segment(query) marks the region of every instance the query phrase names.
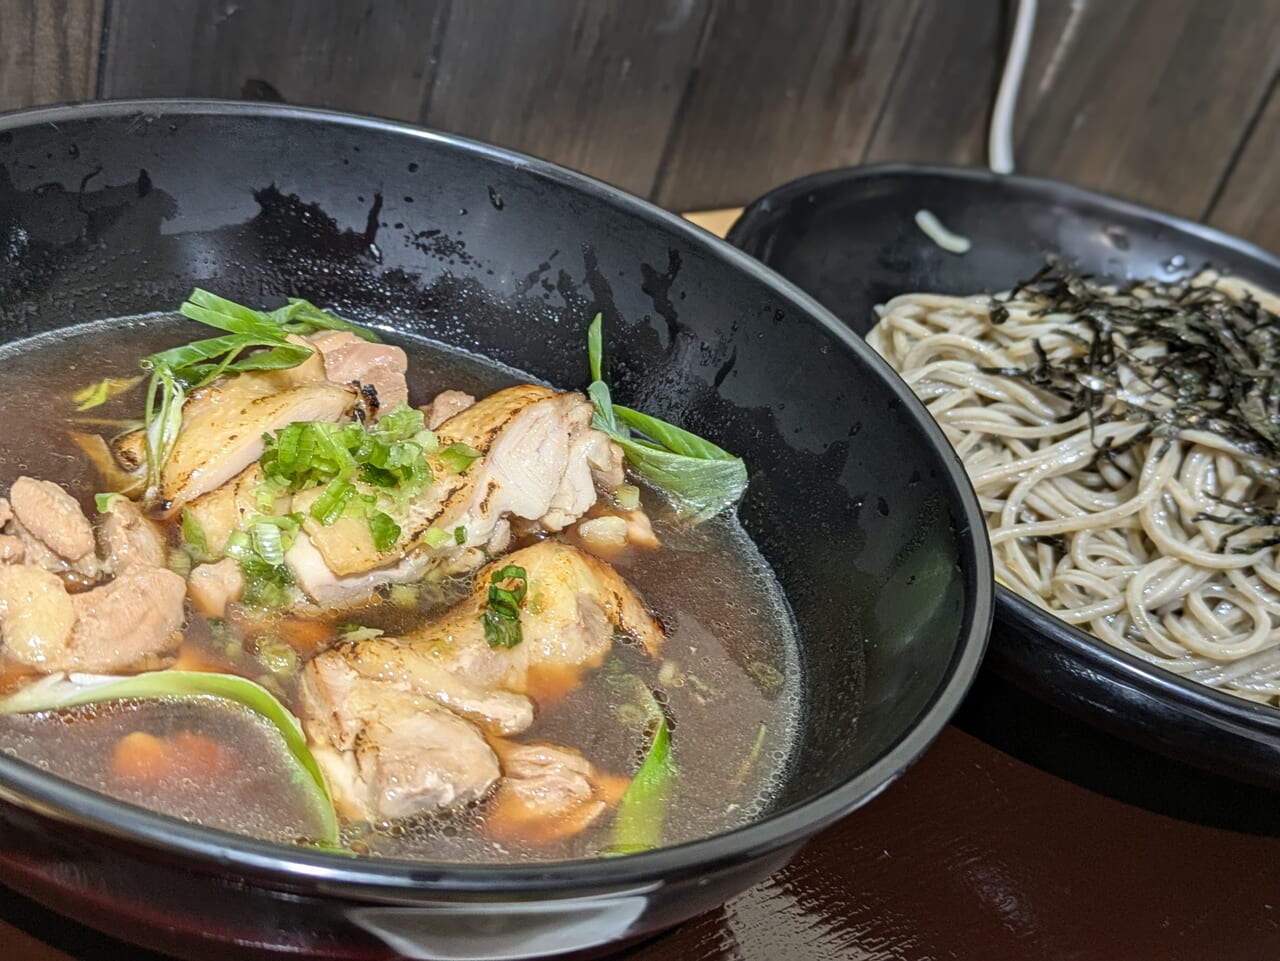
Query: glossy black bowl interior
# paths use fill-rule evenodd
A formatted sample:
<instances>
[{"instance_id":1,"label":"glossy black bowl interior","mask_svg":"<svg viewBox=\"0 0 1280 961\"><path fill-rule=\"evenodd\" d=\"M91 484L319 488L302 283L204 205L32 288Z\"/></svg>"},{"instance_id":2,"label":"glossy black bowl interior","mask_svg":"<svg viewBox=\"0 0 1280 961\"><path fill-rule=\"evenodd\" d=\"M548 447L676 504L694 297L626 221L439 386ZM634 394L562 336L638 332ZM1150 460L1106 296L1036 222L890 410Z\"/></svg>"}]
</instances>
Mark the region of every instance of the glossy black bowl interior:
<instances>
[{"instance_id":1,"label":"glossy black bowl interior","mask_svg":"<svg viewBox=\"0 0 1280 961\"><path fill-rule=\"evenodd\" d=\"M598 311L605 315L616 398L680 423L745 456L752 476L740 517L783 583L802 636L806 697L799 748L773 810L756 825L700 842L620 859L508 867L357 860L268 845L187 825L101 798L11 759L0 760L0 854L5 880L115 933L196 955L196 938L329 956L382 957L392 948L445 957L440 941L471 930L459 956L500 957L634 936L702 911L774 870L814 831L874 796L919 755L957 706L980 660L993 604L989 555L974 494L940 432L906 389L865 345L806 296L740 252L650 205L547 163L397 125L283 107L151 101L50 109L0 118L0 340L7 342L96 318L173 309L196 284L255 305L301 295L396 333L426 337L482 353L566 388L586 385L585 324Z\"/></svg>"},{"instance_id":2,"label":"glossy black bowl interior","mask_svg":"<svg viewBox=\"0 0 1280 961\"><path fill-rule=\"evenodd\" d=\"M875 322L874 307L903 292L924 291L957 294L1000 291L1031 275L1052 255L1078 271L1113 279L1184 277L1208 264L1273 290L1280 289L1280 260L1251 245L1201 225L1056 182L959 168L889 165L831 171L786 184L751 204L731 229L729 240L808 292L859 334L865 335ZM1280 788L1280 711L1205 688L1109 647L999 586L989 663L1022 686L1083 717L1159 751L1232 776ZM931 210L945 226L973 242L964 256L944 251L916 226L915 213Z\"/></svg>"}]
</instances>

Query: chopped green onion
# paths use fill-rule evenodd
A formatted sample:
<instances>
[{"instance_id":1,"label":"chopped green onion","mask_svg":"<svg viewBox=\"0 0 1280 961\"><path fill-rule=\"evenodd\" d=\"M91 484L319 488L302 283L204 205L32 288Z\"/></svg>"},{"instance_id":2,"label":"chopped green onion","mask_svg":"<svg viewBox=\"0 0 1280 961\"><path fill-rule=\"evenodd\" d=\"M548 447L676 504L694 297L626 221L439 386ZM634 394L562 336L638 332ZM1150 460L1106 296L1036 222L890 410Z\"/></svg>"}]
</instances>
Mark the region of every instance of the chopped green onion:
<instances>
[{"instance_id":1,"label":"chopped green onion","mask_svg":"<svg viewBox=\"0 0 1280 961\"><path fill-rule=\"evenodd\" d=\"M613 493L618 506L624 510L631 511L637 510L640 506L640 491L637 486L630 484L621 484Z\"/></svg>"},{"instance_id":2,"label":"chopped green onion","mask_svg":"<svg viewBox=\"0 0 1280 961\"><path fill-rule=\"evenodd\" d=\"M216 697L239 704L257 713L271 723L284 741L294 762L304 774L297 782L305 787L309 798L313 801L320 820L321 840L334 845L338 839L338 823L324 776L310 751L299 721L268 690L247 679L227 674L165 670L123 678L82 674L49 676L23 688L13 695L0 701L0 714L25 713L54 710L118 700L147 700L175 697Z\"/></svg>"},{"instance_id":3,"label":"chopped green onion","mask_svg":"<svg viewBox=\"0 0 1280 961\"><path fill-rule=\"evenodd\" d=\"M401 528L387 513L376 511L369 515L369 523L375 547L379 551L389 550L397 541L401 533Z\"/></svg>"},{"instance_id":4,"label":"chopped green onion","mask_svg":"<svg viewBox=\"0 0 1280 961\"><path fill-rule=\"evenodd\" d=\"M522 640L520 617L520 607L527 593L527 574L524 568L517 565L507 565L491 574L487 605L482 617L482 622L485 638L490 647L515 648ZM508 588L501 586L508 581L516 582L514 587Z\"/></svg>"},{"instance_id":5,"label":"chopped green onion","mask_svg":"<svg viewBox=\"0 0 1280 961\"><path fill-rule=\"evenodd\" d=\"M593 426L605 432L621 447L632 466L649 481L670 495L678 512L696 523L718 514L740 498L747 485L747 471L743 461L699 436L656 418L612 402L609 388L599 376L602 368L602 316L597 314L588 329L588 352L593 378L587 392L595 408Z\"/></svg>"},{"instance_id":6,"label":"chopped green onion","mask_svg":"<svg viewBox=\"0 0 1280 961\"><path fill-rule=\"evenodd\" d=\"M466 541L466 531L464 526L457 526L454 530L454 541L456 545L463 545Z\"/></svg>"},{"instance_id":7,"label":"chopped green onion","mask_svg":"<svg viewBox=\"0 0 1280 961\"><path fill-rule=\"evenodd\" d=\"M374 639L381 636L385 633L382 629L352 624L350 625L344 625L341 631L341 638L345 641L359 642Z\"/></svg>"},{"instance_id":8,"label":"chopped green onion","mask_svg":"<svg viewBox=\"0 0 1280 961\"><path fill-rule=\"evenodd\" d=\"M428 528L422 536L423 540L430 549L437 549L450 542L451 537L449 533L443 529L433 526Z\"/></svg>"},{"instance_id":9,"label":"chopped green onion","mask_svg":"<svg viewBox=\"0 0 1280 961\"><path fill-rule=\"evenodd\" d=\"M210 559L210 553L206 534L198 519L192 511L184 508L181 515L181 536L188 552L195 563L202 563Z\"/></svg>"},{"instance_id":10,"label":"chopped green onion","mask_svg":"<svg viewBox=\"0 0 1280 961\"><path fill-rule=\"evenodd\" d=\"M479 451L463 443L453 443L439 451L438 456L442 463L455 473L462 473L481 455Z\"/></svg>"},{"instance_id":11,"label":"chopped green onion","mask_svg":"<svg viewBox=\"0 0 1280 961\"><path fill-rule=\"evenodd\" d=\"M114 499L123 497L124 495L113 492L96 493L94 496L95 507L100 514L105 514L109 512Z\"/></svg>"}]
</instances>

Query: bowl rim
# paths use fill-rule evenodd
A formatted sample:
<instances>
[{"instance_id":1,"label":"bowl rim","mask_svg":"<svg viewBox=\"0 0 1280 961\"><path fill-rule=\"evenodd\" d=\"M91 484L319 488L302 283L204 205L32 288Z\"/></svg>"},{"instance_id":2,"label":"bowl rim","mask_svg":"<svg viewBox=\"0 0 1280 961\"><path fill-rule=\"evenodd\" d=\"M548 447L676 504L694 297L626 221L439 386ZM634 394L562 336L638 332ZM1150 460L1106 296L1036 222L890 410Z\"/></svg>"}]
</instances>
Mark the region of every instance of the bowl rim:
<instances>
[{"instance_id":1,"label":"bowl rim","mask_svg":"<svg viewBox=\"0 0 1280 961\"><path fill-rule=\"evenodd\" d=\"M1023 198L1080 209L1087 208L1153 222L1178 234L1186 234L1215 245L1280 276L1280 258L1249 241L1197 221L1053 178L1019 173L999 174L987 169L944 164L893 162L826 169L791 180L765 193L745 207L728 232L726 239L737 247L759 236L777 211L808 194L859 181L894 178L906 180L935 178L959 183L1017 190ZM1028 624L1085 664L1107 673L1113 680L1123 680L1148 696L1169 698L1226 727L1244 726L1272 737L1280 747L1280 708L1251 701L1201 684L1121 650L1064 621L996 581L996 624L1018 628Z\"/></svg>"},{"instance_id":2,"label":"bowl rim","mask_svg":"<svg viewBox=\"0 0 1280 961\"><path fill-rule=\"evenodd\" d=\"M1074 207L1090 205L1139 219L1152 221L1181 233L1188 233L1263 264L1269 269L1280 271L1280 257L1249 241L1206 224L1105 193L1052 178L1023 173L998 174L986 168L946 164L903 162L889 162L832 168L808 174L778 185L745 206L728 231L725 239L736 247L748 234L758 232L776 208L794 202L796 195L812 192L852 181L897 177L909 179L931 177L987 186L1009 186L1052 201L1065 202Z\"/></svg>"},{"instance_id":3,"label":"bowl rim","mask_svg":"<svg viewBox=\"0 0 1280 961\"><path fill-rule=\"evenodd\" d=\"M19 761L0 759L0 800L152 853L174 857L213 874L230 872L281 885L306 884L323 896L398 896L420 901L437 892L478 897L512 891L553 895L590 889L601 894L653 889L669 878L695 871L709 875L798 844L877 795L903 773L936 739L968 691L984 654L994 610L994 581L982 514L963 468L934 421L887 364L854 333L806 293L737 248L683 218L602 181L544 160L474 140L396 121L293 105L192 98L144 98L36 107L0 113L0 131L90 119L214 116L297 121L393 135L492 160L601 200L647 224L660 226L774 291L786 303L875 370L941 456L940 467L958 495L961 531L974 534L960 543L961 559L968 573L960 639L936 689L914 721L866 769L834 788L759 821L707 838L618 858L497 865L362 858L277 844L191 824L101 795Z\"/></svg>"}]
</instances>

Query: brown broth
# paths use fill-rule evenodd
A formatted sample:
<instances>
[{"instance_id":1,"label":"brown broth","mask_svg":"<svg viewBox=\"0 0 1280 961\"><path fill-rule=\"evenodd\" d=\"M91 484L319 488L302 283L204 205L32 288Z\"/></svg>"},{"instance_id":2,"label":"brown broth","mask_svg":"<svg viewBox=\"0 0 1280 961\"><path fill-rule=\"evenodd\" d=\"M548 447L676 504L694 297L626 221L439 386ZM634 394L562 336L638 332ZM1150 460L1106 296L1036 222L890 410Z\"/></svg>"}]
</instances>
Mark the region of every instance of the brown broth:
<instances>
[{"instance_id":1,"label":"brown broth","mask_svg":"<svg viewBox=\"0 0 1280 961\"><path fill-rule=\"evenodd\" d=\"M691 840L743 825L768 809L784 778L802 707L798 649L789 609L770 570L734 518L718 518L689 531L678 524L655 491L644 490L643 499L663 546L655 553L633 551L612 561L640 592L670 631L661 663L618 643L611 668L636 675L663 700L671 725L672 758L678 769L663 835L665 845ZM141 414L142 387L83 415L73 414L72 393L104 377L134 376L141 355L208 334L205 329L161 316L85 325L0 350L0 419L25 426L0 453L0 491L22 473L60 481L92 513L92 496L101 483L91 465L67 438L76 417L125 421ZM548 846L490 840L483 829L486 801L459 812L381 825L347 825L343 837L357 851L386 857L498 861L594 856L610 845L609 816L575 838ZM641 761L645 735L619 709L617 692L602 669L557 703L540 705L534 726L516 740L547 740L577 748L602 771L630 777ZM316 625L307 625L305 643L299 643L289 623L271 619L249 626L235 619L214 623L190 616L182 658L260 681L296 710L292 646L307 652L316 643ZM410 355L410 401L423 404L441 389L456 388L480 395L530 378L515 371L425 340L398 339ZM425 587L409 610L384 597L379 605L341 613L319 628L321 646L336 636L341 623L374 626L394 635L458 597L466 582ZM44 760L52 771L102 791L109 787L51 761L74 729L85 728L86 752L101 751L103 742L90 725L44 716L22 719L22 758ZM193 809L154 797L132 796L128 800L189 817ZM21 681L0 653L0 689ZM85 424L74 428L112 434L110 425ZM297 837L295 826L281 826L275 837ZM236 829L255 834L248 822ZM144 722L144 712L127 715Z\"/></svg>"}]
</instances>

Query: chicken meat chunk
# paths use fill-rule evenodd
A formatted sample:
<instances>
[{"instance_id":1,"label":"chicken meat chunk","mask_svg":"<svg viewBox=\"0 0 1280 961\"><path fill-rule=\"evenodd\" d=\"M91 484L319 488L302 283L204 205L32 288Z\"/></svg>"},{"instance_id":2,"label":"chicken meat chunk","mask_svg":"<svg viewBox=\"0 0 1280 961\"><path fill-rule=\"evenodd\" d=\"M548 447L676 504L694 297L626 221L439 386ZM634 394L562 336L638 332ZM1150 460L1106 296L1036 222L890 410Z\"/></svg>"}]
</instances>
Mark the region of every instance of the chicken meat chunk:
<instances>
[{"instance_id":1,"label":"chicken meat chunk","mask_svg":"<svg viewBox=\"0 0 1280 961\"><path fill-rule=\"evenodd\" d=\"M515 838L536 843L550 843L580 833L620 800L629 782L627 778L600 772L575 749L542 742L523 743L495 742L503 775L496 792L494 806L485 823L486 832L502 840Z\"/></svg>"},{"instance_id":2,"label":"chicken meat chunk","mask_svg":"<svg viewBox=\"0 0 1280 961\"><path fill-rule=\"evenodd\" d=\"M180 576L166 569L137 565L126 567L114 580L88 591L70 595L59 577L35 565L0 565L0 644L9 658L49 674L57 671L107 673L126 669L144 662L147 657L173 651L181 641L186 585Z\"/></svg>"},{"instance_id":3,"label":"chicken meat chunk","mask_svg":"<svg viewBox=\"0 0 1280 961\"><path fill-rule=\"evenodd\" d=\"M388 550L377 550L366 524L340 521L326 527L311 519L304 525L310 542L336 580L396 566L408 554L430 555L430 564L447 564L452 571L472 570L484 561L484 551L504 550L513 518L554 533L575 521L595 503L598 485L620 480L621 453L605 434L590 427L593 408L585 396L532 385L522 385L497 392L461 410L437 427L441 448L457 444L475 449L480 455L460 473L435 456L430 460L435 482L396 518L403 533ZM295 498L295 510L307 510L307 496L320 496L316 491ZM444 544L431 548L432 532L449 535Z\"/></svg>"},{"instance_id":4,"label":"chicken meat chunk","mask_svg":"<svg viewBox=\"0 0 1280 961\"><path fill-rule=\"evenodd\" d=\"M447 683L462 691L528 695L549 687L571 687L583 671L601 665L618 631L656 657L664 638L663 628L629 584L610 565L576 548L548 540L523 548L480 570L474 578L474 593L419 630L401 638L378 637L337 647L323 656L344 660L355 672L433 698L479 720L492 732L506 735L523 729L512 724L509 715L496 713L492 702L483 708L443 686ZM517 565L526 571L527 594L520 615L521 643L512 648L492 647L485 638L483 621L491 575L507 565Z\"/></svg>"},{"instance_id":5,"label":"chicken meat chunk","mask_svg":"<svg viewBox=\"0 0 1280 961\"><path fill-rule=\"evenodd\" d=\"M362 677L339 658L321 658L310 663L304 673L300 690L304 726L314 755L322 768L340 814L354 820L378 820L402 818L456 806L483 796L499 778L500 770L495 753L475 726L428 697Z\"/></svg>"},{"instance_id":6,"label":"chicken meat chunk","mask_svg":"<svg viewBox=\"0 0 1280 961\"><path fill-rule=\"evenodd\" d=\"M242 374L195 391L184 406L182 426L160 476L159 507L170 516L189 502L226 484L259 459L264 449L264 436L297 421L342 421L351 415L357 401L357 389L325 382L310 382L281 389L272 375Z\"/></svg>"}]
</instances>

